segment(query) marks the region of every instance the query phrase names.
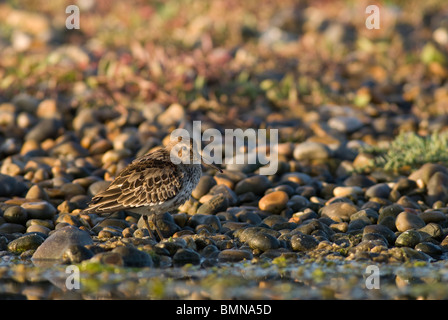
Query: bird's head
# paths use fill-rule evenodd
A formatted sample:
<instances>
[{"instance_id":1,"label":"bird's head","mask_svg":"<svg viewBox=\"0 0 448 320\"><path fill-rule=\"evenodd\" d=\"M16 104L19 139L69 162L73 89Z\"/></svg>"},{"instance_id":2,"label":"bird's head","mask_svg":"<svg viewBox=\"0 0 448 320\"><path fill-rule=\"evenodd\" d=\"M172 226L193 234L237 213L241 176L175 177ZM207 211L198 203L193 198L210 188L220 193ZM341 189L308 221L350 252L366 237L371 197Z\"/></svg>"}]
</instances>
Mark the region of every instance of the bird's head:
<instances>
[{"instance_id":1,"label":"bird's head","mask_svg":"<svg viewBox=\"0 0 448 320\"><path fill-rule=\"evenodd\" d=\"M201 164L205 166L210 167L221 172L223 171L218 167L209 161L205 162L200 150L197 144L193 139L181 136L178 136L173 139L167 144L166 148L170 155L171 161L176 164L182 163L186 165L194 165Z\"/></svg>"}]
</instances>

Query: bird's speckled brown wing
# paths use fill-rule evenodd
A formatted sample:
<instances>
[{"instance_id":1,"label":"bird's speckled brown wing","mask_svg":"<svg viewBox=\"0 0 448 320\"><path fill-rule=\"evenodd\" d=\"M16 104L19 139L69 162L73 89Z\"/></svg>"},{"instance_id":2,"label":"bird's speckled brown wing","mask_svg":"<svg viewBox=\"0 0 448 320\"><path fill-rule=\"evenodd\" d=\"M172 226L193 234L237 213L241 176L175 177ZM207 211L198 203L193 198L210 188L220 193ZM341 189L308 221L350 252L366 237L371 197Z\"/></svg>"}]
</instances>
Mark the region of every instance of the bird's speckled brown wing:
<instances>
[{"instance_id":1,"label":"bird's speckled brown wing","mask_svg":"<svg viewBox=\"0 0 448 320\"><path fill-rule=\"evenodd\" d=\"M163 150L158 150L150 154L135 160L128 166L119 173L119 174L106 190L96 195L92 200L88 208L83 211L86 213L101 212L105 213L145 206L149 207L161 204L175 197L179 192L182 186L184 174L178 167L170 161L169 153Z\"/></svg>"}]
</instances>

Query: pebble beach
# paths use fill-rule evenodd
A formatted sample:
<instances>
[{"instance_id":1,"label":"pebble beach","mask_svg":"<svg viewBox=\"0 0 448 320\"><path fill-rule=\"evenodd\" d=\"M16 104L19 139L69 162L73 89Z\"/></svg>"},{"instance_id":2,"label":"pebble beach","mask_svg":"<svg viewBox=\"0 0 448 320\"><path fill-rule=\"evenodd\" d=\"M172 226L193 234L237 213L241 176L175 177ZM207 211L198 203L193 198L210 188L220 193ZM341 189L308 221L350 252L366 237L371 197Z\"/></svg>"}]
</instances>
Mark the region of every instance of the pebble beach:
<instances>
[{"instance_id":1,"label":"pebble beach","mask_svg":"<svg viewBox=\"0 0 448 320\"><path fill-rule=\"evenodd\" d=\"M235 2L231 1L143 3L131 0L132 6L118 3L80 1L81 29L67 30L64 3L39 7L38 2L24 6L0 3L0 297L10 299L385 299L448 299L448 260L448 85L448 44L447 5L436 1L381 5L381 29L372 31L365 27L365 3L337 1L314 4L285 1ZM121 210L110 215L84 214L90 200L109 185L113 178L134 159L167 144L174 128L191 128L193 121L201 121L202 129L278 129L278 169L274 175L261 175L262 164L221 164L222 173L204 167L203 174L190 199L175 212L157 214L156 221L165 239L156 242L149 236L140 215ZM75 266L80 273L80 289L68 290L66 266ZM369 288L369 265L380 270L380 288Z\"/></svg>"}]
</instances>

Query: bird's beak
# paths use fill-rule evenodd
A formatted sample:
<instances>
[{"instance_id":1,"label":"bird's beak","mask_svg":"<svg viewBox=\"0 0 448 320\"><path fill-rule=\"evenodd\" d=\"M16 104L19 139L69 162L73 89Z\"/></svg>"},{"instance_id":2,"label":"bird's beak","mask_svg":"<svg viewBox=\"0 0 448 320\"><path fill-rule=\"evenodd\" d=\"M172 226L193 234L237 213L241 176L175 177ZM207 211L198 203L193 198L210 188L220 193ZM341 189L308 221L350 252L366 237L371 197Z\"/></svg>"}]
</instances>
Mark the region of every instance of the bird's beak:
<instances>
[{"instance_id":1,"label":"bird's beak","mask_svg":"<svg viewBox=\"0 0 448 320\"><path fill-rule=\"evenodd\" d=\"M214 164L212 163L207 163L203 161L205 160L201 159L201 163L205 166L211 168L212 168L219 171L221 173L223 173L222 169L221 169Z\"/></svg>"}]
</instances>

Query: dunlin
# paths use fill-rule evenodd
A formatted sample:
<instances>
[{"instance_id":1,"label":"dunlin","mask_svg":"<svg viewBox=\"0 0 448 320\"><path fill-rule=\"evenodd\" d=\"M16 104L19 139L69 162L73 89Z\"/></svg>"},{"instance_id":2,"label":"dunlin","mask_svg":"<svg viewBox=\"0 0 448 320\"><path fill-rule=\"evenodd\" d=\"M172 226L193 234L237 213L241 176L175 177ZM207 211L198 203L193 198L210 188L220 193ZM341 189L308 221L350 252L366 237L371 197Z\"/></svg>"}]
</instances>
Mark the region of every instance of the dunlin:
<instances>
[{"instance_id":1,"label":"dunlin","mask_svg":"<svg viewBox=\"0 0 448 320\"><path fill-rule=\"evenodd\" d=\"M169 212L176 209L187 200L198 183L202 173L201 164L211 167L222 172L216 165L205 163L192 139L177 137L165 147L138 158L121 171L107 188L93 197L88 207L83 213L110 213L121 210L133 212L142 215L145 225L153 239L155 238L148 224L148 216L152 215L152 221L160 239L164 238L155 221L155 214Z\"/></svg>"}]
</instances>

